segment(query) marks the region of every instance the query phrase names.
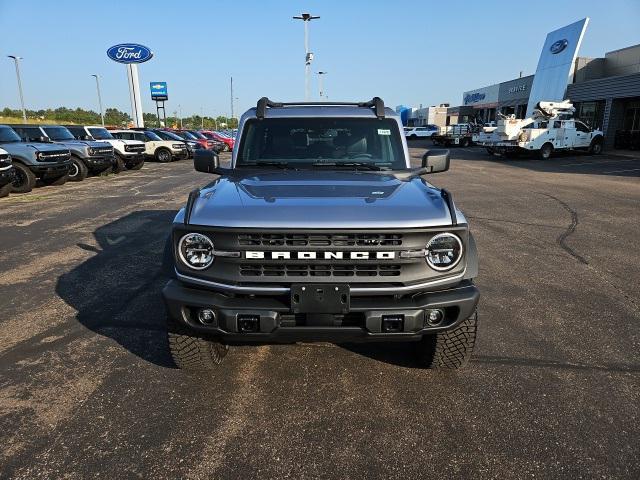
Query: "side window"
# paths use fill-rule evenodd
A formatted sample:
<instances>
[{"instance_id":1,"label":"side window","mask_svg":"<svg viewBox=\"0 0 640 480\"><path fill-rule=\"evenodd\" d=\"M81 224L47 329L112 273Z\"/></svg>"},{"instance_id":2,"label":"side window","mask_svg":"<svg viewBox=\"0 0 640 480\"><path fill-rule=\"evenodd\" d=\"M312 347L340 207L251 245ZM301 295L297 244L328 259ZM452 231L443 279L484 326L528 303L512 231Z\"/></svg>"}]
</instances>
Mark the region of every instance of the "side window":
<instances>
[{"instance_id":1,"label":"side window","mask_svg":"<svg viewBox=\"0 0 640 480\"><path fill-rule=\"evenodd\" d=\"M553 128L559 129L560 127L561 129L561 121L556 120L555 122L554 120Z\"/></svg>"},{"instance_id":2,"label":"side window","mask_svg":"<svg viewBox=\"0 0 640 480\"><path fill-rule=\"evenodd\" d=\"M589 132L590 130L584 123L580 122L575 122L576 130L582 132Z\"/></svg>"},{"instance_id":3,"label":"side window","mask_svg":"<svg viewBox=\"0 0 640 480\"><path fill-rule=\"evenodd\" d=\"M144 142L150 141L150 139L148 139L144 133L137 133L133 134L133 140L138 140Z\"/></svg>"}]
</instances>

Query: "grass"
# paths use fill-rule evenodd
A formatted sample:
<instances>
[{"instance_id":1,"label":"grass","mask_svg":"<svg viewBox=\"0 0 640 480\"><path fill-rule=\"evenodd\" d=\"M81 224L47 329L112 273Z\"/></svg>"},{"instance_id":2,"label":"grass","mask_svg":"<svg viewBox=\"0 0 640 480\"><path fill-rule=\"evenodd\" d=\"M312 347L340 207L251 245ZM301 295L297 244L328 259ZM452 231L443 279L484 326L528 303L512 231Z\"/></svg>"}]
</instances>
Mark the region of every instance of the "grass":
<instances>
[{"instance_id":1,"label":"grass","mask_svg":"<svg viewBox=\"0 0 640 480\"><path fill-rule=\"evenodd\" d=\"M72 124L75 122L67 122L69 121L61 122L57 121L53 119L36 119L28 118L26 124L57 124L61 123L68 124ZM22 117L6 117L0 116L0 124L23 124L25 123Z\"/></svg>"}]
</instances>

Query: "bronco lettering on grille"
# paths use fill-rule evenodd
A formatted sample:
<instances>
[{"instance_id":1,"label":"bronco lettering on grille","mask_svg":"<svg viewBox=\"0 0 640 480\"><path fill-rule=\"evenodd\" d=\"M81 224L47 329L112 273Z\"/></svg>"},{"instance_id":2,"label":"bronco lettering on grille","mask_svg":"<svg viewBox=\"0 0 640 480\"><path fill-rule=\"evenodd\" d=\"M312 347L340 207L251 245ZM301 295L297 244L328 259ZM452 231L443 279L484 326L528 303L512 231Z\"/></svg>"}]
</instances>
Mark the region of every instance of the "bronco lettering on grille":
<instances>
[{"instance_id":1,"label":"bronco lettering on grille","mask_svg":"<svg viewBox=\"0 0 640 480\"><path fill-rule=\"evenodd\" d=\"M342 260L346 259L357 260L367 260L371 259L384 260L392 260L396 258L396 251L352 251L348 252L340 251L327 251L323 252L307 251L298 251L294 252L286 251L245 251L245 259L260 259L283 260L297 259L302 260Z\"/></svg>"}]
</instances>

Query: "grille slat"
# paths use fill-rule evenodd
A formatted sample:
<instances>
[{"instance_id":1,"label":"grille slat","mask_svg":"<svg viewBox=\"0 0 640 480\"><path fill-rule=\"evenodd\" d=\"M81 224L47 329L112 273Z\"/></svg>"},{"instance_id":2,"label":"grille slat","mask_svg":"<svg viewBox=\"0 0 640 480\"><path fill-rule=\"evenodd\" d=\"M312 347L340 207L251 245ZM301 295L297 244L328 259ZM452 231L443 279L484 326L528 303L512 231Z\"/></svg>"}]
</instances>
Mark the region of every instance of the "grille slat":
<instances>
[{"instance_id":1,"label":"grille slat","mask_svg":"<svg viewBox=\"0 0 640 480\"><path fill-rule=\"evenodd\" d=\"M370 233L338 234L301 234L297 233L293 234L281 233L248 233L238 235L238 242L240 246L283 246L306 247L343 247L376 246L386 247L393 246L401 246L403 241L403 234L387 233L382 234Z\"/></svg>"},{"instance_id":2,"label":"grille slat","mask_svg":"<svg viewBox=\"0 0 640 480\"><path fill-rule=\"evenodd\" d=\"M338 264L240 264L239 269L240 275L244 277L324 277L334 276L351 277L357 276L359 277L374 276L400 276L402 266L397 264L389 265Z\"/></svg>"}]
</instances>

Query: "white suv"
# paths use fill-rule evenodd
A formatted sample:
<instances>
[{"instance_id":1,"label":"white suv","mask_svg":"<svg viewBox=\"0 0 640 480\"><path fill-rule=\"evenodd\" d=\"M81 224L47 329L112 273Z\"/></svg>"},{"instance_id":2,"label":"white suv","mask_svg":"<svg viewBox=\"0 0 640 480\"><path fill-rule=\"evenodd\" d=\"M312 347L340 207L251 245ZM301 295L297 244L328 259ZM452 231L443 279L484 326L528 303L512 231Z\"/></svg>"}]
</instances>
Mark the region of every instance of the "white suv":
<instances>
[{"instance_id":1,"label":"white suv","mask_svg":"<svg viewBox=\"0 0 640 480\"><path fill-rule=\"evenodd\" d=\"M125 130L111 130L110 132L114 137L125 140L137 140L145 143L145 154L148 159L154 159L159 162L165 163L177 160L188 158L188 151L185 143L177 141L164 140L153 131L145 129Z\"/></svg>"},{"instance_id":2,"label":"white suv","mask_svg":"<svg viewBox=\"0 0 640 480\"><path fill-rule=\"evenodd\" d=\"M412 127L404 127L405 137L409 139L426 138L430 137L434 134L438 132L438 127L434 125L424 125L426 126Z\"/></svg>"},{"instance_id":3,"label":"white suv","mask_svg":"<svg viewBox=\"0 0 640 480\"><path fill-rule=\"evenodd\" d=\"M83 140L90 140L105 141L113 146L116 162L112 169L114 173L118 173L126 168L132 170L138 170L142 168L145 158L145 143L135 140L127 140L115 138L104 126L89 126L65 125L66 128L73 134L75 138Z\"/></svg>"}]
</instances>

